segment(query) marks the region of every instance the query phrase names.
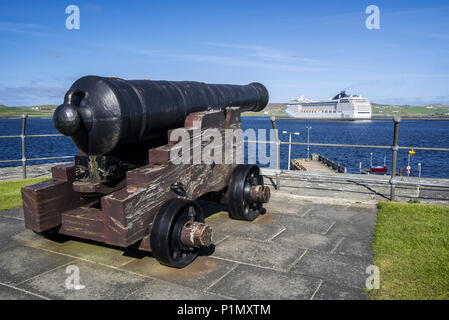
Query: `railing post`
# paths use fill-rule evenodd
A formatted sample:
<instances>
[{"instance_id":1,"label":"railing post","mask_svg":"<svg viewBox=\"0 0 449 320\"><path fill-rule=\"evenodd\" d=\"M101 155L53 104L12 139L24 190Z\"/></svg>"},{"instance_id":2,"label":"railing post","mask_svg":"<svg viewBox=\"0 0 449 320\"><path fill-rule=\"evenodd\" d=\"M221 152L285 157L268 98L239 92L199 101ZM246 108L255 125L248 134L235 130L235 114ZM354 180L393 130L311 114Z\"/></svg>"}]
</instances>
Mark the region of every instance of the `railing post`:
<instances>
[{"instance_id":1,"label":"railing post","mask_svg":"<svg viewBox=\"0 0 449 320\"><path fill-rule=\"evenodd\" d=\"M27 177L26 166L26 149L25 136L27 120L28 116L27 114L23 114L22 117L22 130L21 134L22 152L22 159L23 179L26 179Z\"/></svg>"},{"instance_id":2,"label":"railing post","mask_svg":"<svg viewBox=\"0 0 449 320\"><path fill-rule=\"evenodd\" d=\"M279 190L280 190L281 186L280 185L280 175L279 177L280 171L280 143L278 131L277 126L275 121L276 119L274 115L273 114L270 118L274 132L275 136L276 147L277 157L277 170L275 176L276 174L276 189Z\"/></svg>"},{"instance_id":3,"label":"railing post","mask_svg":"<svg viewBox=\"0 0 449 320\"><path fill-rule=\"evenodd\" d=\"M395 201L395 188L396 188L394 179L396 175L397 165L397 153L399 149L398 142L398 136L399 124L401 119L400 116L396 116L393 118L394 124L394 133L392 149L392 158L391 175L390 182L389 180L390 186L390 199L391 201Z\"/></svg>"}]
</instances>

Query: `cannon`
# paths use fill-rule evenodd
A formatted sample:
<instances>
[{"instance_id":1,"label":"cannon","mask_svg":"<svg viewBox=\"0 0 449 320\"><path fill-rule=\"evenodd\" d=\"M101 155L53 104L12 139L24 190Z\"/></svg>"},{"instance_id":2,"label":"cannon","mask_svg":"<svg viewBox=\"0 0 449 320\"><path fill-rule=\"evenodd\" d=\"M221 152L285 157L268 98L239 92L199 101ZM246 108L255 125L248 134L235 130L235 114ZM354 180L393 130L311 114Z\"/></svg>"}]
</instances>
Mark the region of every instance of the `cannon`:
<instances>
[{"instance_id":1,"label":"cannon","mask_svg":"<svg viewBox=\"0 0 449 320\"><path fill-rule=\"evenodd\" d=\"M264 183L258 166L225 161L224 153L219 161L204 162L173 163L171 155L180 153L179 140L172 141L171 136L175 130L183 129L187 138L188 155L198 156L198 146L206 147L216 140L203 140L202 136L210 128L225 136L226 130L240 130L240 112L261 110L268 104L268 92L260 82L241 85L209 84L190 81L127 80L87 75L75 81L64 97L64 102L55 110L53 121L55 128L63 134L71 137L79 150L73 162L52 167L52 179L22 188L25 227L39 233L56 233L91 240L125 248L132 245L151 253L162 264L172 267L181 268L191 263L202 249L212 244L212 228L206 224L201 198L228 204L229 216L234 219L253 221L263 212L263 203L269 202L270 190ZM224 140L218 142L222 148L231 148L233 153L241 152L242 145Z\"/></svg>"}]
</instances>

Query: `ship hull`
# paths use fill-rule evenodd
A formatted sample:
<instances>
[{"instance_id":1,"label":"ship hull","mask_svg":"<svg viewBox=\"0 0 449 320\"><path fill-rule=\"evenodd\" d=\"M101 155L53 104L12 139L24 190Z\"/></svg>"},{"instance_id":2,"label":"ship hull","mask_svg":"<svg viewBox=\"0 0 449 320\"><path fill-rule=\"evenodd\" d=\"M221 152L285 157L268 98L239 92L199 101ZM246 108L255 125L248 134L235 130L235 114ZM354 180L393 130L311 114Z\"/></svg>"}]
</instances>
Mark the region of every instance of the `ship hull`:
<instances>
[{"instance_id":1,"label":"ship hull","mask_svg":"<svg viewBox=\"0 0 449 320\"><path fill-rule=\"evenodd\" d=\"M322 118L329 119L350 118L357 119L370 119L371 117L371 113L366 113L362 114L356 113L348 113L338 112L338 111L334 113L318 112L320 111L314 112L299 112L291 109L294 109L292 108L287 108L286 113L289 117L302 118L318 119Z\"/></svg>"},{"instance_id":2,"label":"ship hull","mask_svg":"<svg viewBox=\"0 0 449 320\"><path fill-rule=\"evenodd\" d=\"M367 99L360 96L347 96L344 90L341 93L328 101L296 101L287 105L286 113L291 117L313 119L318 119L322 118L331 119L347 118L356 119L370 119L372 114L372 108L370 103Z\"/></svg>"}]
</instances>

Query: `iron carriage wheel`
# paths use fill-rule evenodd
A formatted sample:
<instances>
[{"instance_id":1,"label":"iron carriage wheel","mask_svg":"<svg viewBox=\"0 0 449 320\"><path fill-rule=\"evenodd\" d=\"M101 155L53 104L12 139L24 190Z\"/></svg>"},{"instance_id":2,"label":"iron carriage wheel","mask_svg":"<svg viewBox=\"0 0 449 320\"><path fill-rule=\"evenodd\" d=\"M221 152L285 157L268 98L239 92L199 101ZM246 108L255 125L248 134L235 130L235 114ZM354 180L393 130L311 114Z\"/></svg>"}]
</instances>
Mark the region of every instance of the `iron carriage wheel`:
<instances>
[{"instance_id":1,"label":"iron carriage wheel","mask_svg":"<svg viewBox=\"0 0 449 320\"><path fill-rule=\"evenodd\" d=\"M260 168L256 165L251 165L239 164L233 171L230 178L228 189L228 198L229 214L231 218L241 220L251 221L258 217L261 212L263 202L267 202L270 196L269 188L263 186L263 178L260 174ZM256 189L260 190L258 194L260 198L255 200L255 195L251 192Z\"/></svg>"},{"instance_id":2,"label":"iron carriage wheel","mask_svg":"<svg viewBox=\"0 0 449 320\"><path fill-rule=\"evenodd\" d=\"M204 214L202 208L194 201L178 198L174 198L169 200L162 205L154 219L152 224L150 237L152 254L161 264L172 267L183 268L192 262L198 255L198 248L189 247L183 244L181 240L181 232L184 225L189 221L204 223Z\"/></svg>"}]
</instances>

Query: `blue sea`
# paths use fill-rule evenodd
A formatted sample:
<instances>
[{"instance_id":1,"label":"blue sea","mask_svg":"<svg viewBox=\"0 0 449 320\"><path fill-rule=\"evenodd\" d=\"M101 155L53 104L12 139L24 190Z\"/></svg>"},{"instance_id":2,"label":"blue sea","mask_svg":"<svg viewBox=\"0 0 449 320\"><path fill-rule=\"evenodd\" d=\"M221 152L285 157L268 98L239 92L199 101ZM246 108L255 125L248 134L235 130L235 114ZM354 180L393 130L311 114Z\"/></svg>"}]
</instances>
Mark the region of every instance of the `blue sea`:
<instances>
[{"instance_id":1,"label":"blue sea","mask_svg":"<svg viewBox=\"0 0 449 320\"><path fill-rule=\"evenodd\" d=\"M323 143L384 145L390 146L393 141L393 124L392 120L380 121L354 121L348 122L326 121L278 120L277 124L282 141L288 142L288 135L282 133L283 130L300 133L300 136L292 135L292 141L307 142L307 131L306 126L311 126L310 133L310 142ZM402 120L399 127L399 145L414 147L449 147L449 121L412 121ZM371 151L373 154L373 165L383 165L385 156L387 166L390 170L392 153L391 149L369 149L334 147L322 147L310 146L310 153L318 153L347 167L349 173L359 173L359 163L362 162L363 169L369 167ZM70 137L47 137L45 138L26 138L27 158L73 155L78 152ZM411 156L411 176L418 176L417 164L422 163L422 171L421 176L449 178L449 152L417 150L415 155ZM21 139L0 139L0 160L15 159L21 159ZM51 119L28 119L26 134L38 134L59 133L54 129ZM271 123L267 117L242 117L242 129L271 129ZM0 119L0 135L21 135L21 119ZM398 154L398 169L407 167L408 155L408 150L400 150ZM292 146L292 158L298 157L303 158L307 155L306 146ZM281 168L286 170L288 161L288 145L281 145ZM20 165L20 163L0 163L0 167ZM44 161L33 161L28 164L42 163Z\"/></svg>"}]
</instances>

